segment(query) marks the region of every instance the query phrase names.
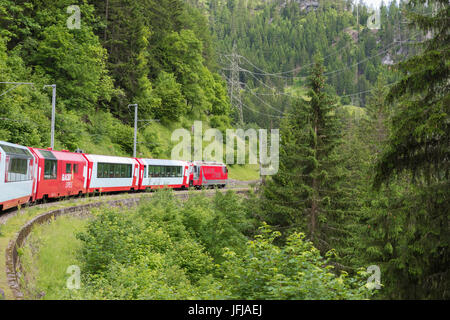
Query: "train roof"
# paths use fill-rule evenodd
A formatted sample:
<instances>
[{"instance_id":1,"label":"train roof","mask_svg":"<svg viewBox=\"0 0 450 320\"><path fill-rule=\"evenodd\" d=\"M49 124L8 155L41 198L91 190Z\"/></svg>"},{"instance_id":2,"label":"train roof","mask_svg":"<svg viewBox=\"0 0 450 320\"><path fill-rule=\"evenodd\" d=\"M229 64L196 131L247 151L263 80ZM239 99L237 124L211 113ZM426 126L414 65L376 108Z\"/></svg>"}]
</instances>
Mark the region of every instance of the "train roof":
<instances>
[{"instance_id":1,"label":"train roof","mask_svg":"<svg viewBox=\"0 0 450 320\"><path fill-rule=\"evenodd\" d=\"M126 164L135 164L136 159L130 158L113 156L97 155L89 154L85 154L86 158L90 161L95 162L109 163Z\"/></svg>"},{"instance_id":2,"label":"train roof","mask_svg":"<svg viewBox=\"0 0 450 320\"><path fill-rule=\"evenodd\" d=\"M215 166L226 166L226 164L218 162L208 161L194 161L193 163L194 165L198 165Z\"/></svg>"},{"instance_id":3,"label":"train roof","mask_svg":"<svg viewBox=\"0 0 450 320\"><path fill-rule=\"evenodd\" d=\"M177 160L157 159L138 159L141 161L146 165L156 165L175 166L183 166L188 165L188 162L186 161Z\"/></svg>"},{"instance_id":4,"label":"train roof","mask_svg":"<svg viewBox=\"0 0 450 320\"><path fill-rule=\"evenodd\" d=\"M82 154L69 152L70 151L60 151L49 149L33 148L29 148L40 158L63 161L82 162L86 162Z\"/></svg>"}]
</instances>

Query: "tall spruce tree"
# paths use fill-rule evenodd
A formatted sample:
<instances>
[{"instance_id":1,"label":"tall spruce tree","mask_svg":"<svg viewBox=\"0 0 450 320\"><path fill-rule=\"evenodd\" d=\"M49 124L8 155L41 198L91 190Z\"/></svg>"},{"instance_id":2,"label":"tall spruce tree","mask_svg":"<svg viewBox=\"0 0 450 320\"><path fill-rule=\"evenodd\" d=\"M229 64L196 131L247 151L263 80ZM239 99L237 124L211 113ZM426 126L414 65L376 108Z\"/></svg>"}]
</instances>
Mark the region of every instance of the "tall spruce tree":
<instances>
[{"instance_id":1,"label":"tall spruce tree","mask_svg":"<svg viewBox=\"0 0 450 320\"><path fill-rule=\"evenodd\" d=\"M427 3L435 8L436 14L432 15L423 15L411 11L409 15L412 27L417 27L426 33L432 34L432 38L423 42L423 52L399 64L398 67L404 76L390 91L388 95L388 102L399 101L398 109L393 121L393 133L389 142L389 147L379 163L375 182L377 186L399 173L404 171L412 173L414 177L425 178L428 182L448 180L449 171L450 131L450 18L450 6L447 0L426 1L422 0L414 0L409 3L411 9Z\"/></svg>"},{"instance_id":2,"label":"tall spruce tree","mask_svg":"<svg viewBox=\"0 0 450 320\"><path fill-rule=\"evenodd\" d=\"M305 231L316 246L324 251L332 248L335 244L335 232L338 228L336 222L340 220L343 214L340 199L339 185L343 174L339 170L339 158L336 152L336 146L340 143L341 131L338 119L335 112L335 100L325 91L325 82L323 62L320 58L316 58L311 74L309 83L310 89L307 100L299 100L293 107L290 113L283 119L281 128L280 168L278 173L269 180L263 190L263 204L264 218L271 224L278 228Z\"/></svg>"},{"instance_id":3,"label":"tall spruce tree","mask_svg":"<svg viewBox=\"0 0 450 320\"><path fill-rule=\"evenodd\" d=\"M373 253L372 258L383 263L389 280L386 294L391 298L410 299L448 299L450 254L449 249L449 210L450 184L448 178L449 173L450 129L450 67L450 19L450 7L447 1L427 1L435 10L432 16L410 12L411 24L433 36L423 44L423 52L398 65L403 77L389 92L388 101L397 102L391 125L392 131L385 149L376 166L375 186L380 188L378 203L372 204L372 212L380 211L371 217L372 232L368 234L372 244L367 251ZM409 5L413 9L426 2L421 0L413 0ZM389 198L383 203L383 189L390 188ZM398 184L406 185L406 191L400 193L396 192Z\"/></svg>"}]
</instances>

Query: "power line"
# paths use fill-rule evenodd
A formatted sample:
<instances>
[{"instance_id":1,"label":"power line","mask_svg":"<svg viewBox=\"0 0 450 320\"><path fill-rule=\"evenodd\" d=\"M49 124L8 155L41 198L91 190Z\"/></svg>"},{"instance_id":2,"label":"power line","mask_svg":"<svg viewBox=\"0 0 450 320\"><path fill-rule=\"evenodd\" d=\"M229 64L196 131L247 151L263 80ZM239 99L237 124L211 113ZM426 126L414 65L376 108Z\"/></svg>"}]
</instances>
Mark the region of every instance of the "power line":
<instances>
[{"instance_id":1,"label":"power line","mask_svg":"<svg viewBox=\"0 0 450 320\"><path fill-rule=\"evenodd\" d=\"M282 114L284 113L284 112L278 109L273 107L263 100L256 95L250 90L246 90L244 91L249 92L257 98L258 100L271 109L272 109Z\"/></svg>"},{"instance_id":2,"label":"power line","mask_svg":"<svg viewBox=\"0 0 450 320\"><path fill-rule=\"evenodd\" d=\"M249 107L245 104L239 99L238 101L239 101L241 105L249 110L266 116L276 118L282 118L285 116L281 116L273 115L261 112L257 110L255 110ZM238 99L236 96L235 99Z\"/></svg>"},{"instance_id":3,"label":"power line","mask_svg":"<svg viewBox=\"0 0 450 320\"><path fill-rule=\"evenodd\" d=\"M357 66L365 62L385 53L394 47L396 47L413 39L412 38L417 36L421 32L418 32L406 40L400 41L394 41L383 48L377 53L364 59L340 69L325 73L324 72L324 76L338 74L352 67ZM306 64L308 65L301 66L295 69L288 71L276 73L270 73L265 71L258 67L250 61L245 57L239 54L239 57L245 60L256 69L262 72L254 72L241 67L240 66L240 71L254 75L277 76L280 74L292 72L294 70L299 70L305 68L314 64L315 63ZM309 76L296 77L292 77L278 76L282 78L293 79L305 79ZM349 45L347 45L337 51L336 53L344 49ZM229 55L222 55L228 60ZM223 68L223 70L229 71L230 69ZM328 57L334 55L334 54L326 56Z\"/></svg>"},{"instance_id":4,"label":"power line","mask_svg":"<svg viewBox=\"0 0 450 320\"><path fill-rule=\"evenodd\" d=\"M386 48L382 51L377 53L377 54L370 56L364 59L359 61L356 63L351 65L347 65L347 66L341 69L340 69L325 73L322 75L327 76L333 74L339 73L348 69L355 66L359 66L360 64L365 62L378 56L390 50L394 43L396 42L392 43ZM402 44L400 43L398 43L395 47L396 47Z\"/></svg>"},{"instance_id":5,"label":"power line","mask_svg":"<svg viewBox=\"0 0 450 320\"><path fill-rule=\"evenodd\" d=\"M273 73L268 72L260 68L253 63L247 58L245 56L239 55L239 57L243 59L253 67L259 71L261 72L254 72L254 74L259 75L271 76L283 78L297 78L295 77L291 77L281 76L284 74L294 73L299 71L314 64L315 63L311 63L297 67L293 69L286 71L279 72ZM323 58L324 60L337 54L347 48L353 44L350 42L341 48L330 54L329 54ZM221 54L226 57L230 56L231 55Z\"/></svg>"},{"instance_id":6,"label":"power line","mask_svg":"<svg viewBox=\"0 0 450 320\"><path fill-rule=\"evenodd\" d=\"M222 61L222 56L232 64L232 68L225 68L221 69L234 72L245 72L249 74L261 84L272 92L271 94L259 94L262 95L283 95L295 98L297 97L288 93L280 92L278 88L271 87L257 77L256 75L275 76L282 74L289 73L295 70L299 70L313 64L313 63L299 67L295 69L288 71L276 73L268 73L263 70L251 62L250 60L243 56L235 54L235 44L234 46L232 58L231 60L229 55L222 55L221 59ZM357 66L386 52L391 49L396 47L411 40L419 34L419 32L404 41L395 41L384 47L380 51L373 55L363 59L354 64L348 65L344 68L325 73L323 74L324 76L335 75L355 66ZM235 81L231 80L224 75L223 75L233 86L234 90L234 84L238 83L239 85L243 84L248 90L243 90L248 91L253 95L261 102L268 107L280 113L285 114L284 112L272 106L257 96L258 94L251 90L246 83L241 83L240 81ZM236 66L235 60L236 56L244 60L257 70L263 73L254 72L246 69L238 65ZM263 113L253 109L242 103L241 97L235 98L240 104L242 111L242 106L254 112L272 117L280 117L273 115ZM359 91L355 93L338 96L336 97L343 98L357 96L361 94L371 92L377 88L373 88L369 90ZM295 79L304 79L309 77L288 77ZM333 53L335 54L347 47L348 45ZM233 95L231 95L231 103L233 103ZM385 87L393 85L394 83L383 86ZM331 54L326 57L332 56L334 54ZM282 78L288 78L287 76Z\"/></svg>"}]
</instances>

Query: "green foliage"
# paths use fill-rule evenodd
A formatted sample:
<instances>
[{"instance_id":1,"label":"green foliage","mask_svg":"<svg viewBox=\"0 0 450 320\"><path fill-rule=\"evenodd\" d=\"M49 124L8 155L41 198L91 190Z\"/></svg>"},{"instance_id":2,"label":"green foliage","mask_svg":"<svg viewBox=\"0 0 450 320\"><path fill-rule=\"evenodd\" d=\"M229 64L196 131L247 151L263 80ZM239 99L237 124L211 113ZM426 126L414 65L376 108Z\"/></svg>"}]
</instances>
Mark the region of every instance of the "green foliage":
<instances>
[{"instance_id":1,"label":"green foliage","mask_svg":"<svg viewBox=\"0 0 450 320\"><path fill-rule=\"evenodd\" d=\"M88 299L282 299L360 299L369 297L369 290L365 288L363 279L349 278L344 274L337 276L331 272L332 267L323 267L330 261L320 257L319 251L297 234L290 237L287 245L280 248L273 243L274 238L266 224L262 235L249 242L246 235L251 234L254 227L249 216L249 212L242 199L232 192L224 194L219 193L211 200L202 195L193 195L184 203L178 202L170 190L162 190L134 210L101 209L77 238L82 242L79 258L82 264L84 286L80 291L64 297Z\"/></svg>"},{"instance_id":2,"label":"green foliage","mask_svg":"<svg viewBox=\"0 0 450 320\"><path fill-rule=\"evenodd\" d=\"M227 1L215 0L209 1L207 6L202 0L192 0L197 7L202 8L213 22L211 27L217 40L217 47L221 55L219 61L225 70L230 69L232 48L235 42L237 49L237 53L245 58L240 58L239 65L244 69L240 74L240 81L245 84L245 91L241 92L241 100L249 107L244 109L244 119L268 127L272 121L276 126L279 113L263 103L265 102L279 110L286 111L291 99L283 93L292 88L304 86L307 73L307 67L313 64L315 54L320 54L325 58L326 72L340 71L330 75L327 82L341 98L341 103L364 106L370 89L381 73L387 75L388 82L392 82L397 76L381 62L388 53L395 61L415 51L413 47L394 43L394 39L419 39L413 30L400 23L402 16L400 9L404 4L391 3L388 8L384 4L381 9L381 29L375 32L367 28L367 20L370 15L369 9L363 3L359 3L359 23L357 27L356 6L349 1L320 1L317 9L302 9L303 1L247 1L233 0ZM230 77L232 71L226 71L226 75ZM357 92L362 92L360 96L352 95ZM358 38L356 32L360 30Z\"/></svg>"},{"instance_id":3,"label":"green foliage","mask_svg":"<svg viewBox=\"0 0 450 320\"><path fill-rule=\"evenodd\" d=\"M274 240L280 236L280 232L274 232L265 224L261 229L261 234L248 243L245 254L239 255L229 249L225 255L227 259L223 266L225 270L225 281L230 285L233 299L273 299L313 300L322 299L326 300L337 299L362 299L370 297L370 292L363 284L363 278L349 278L345 272L338 276L332 272L333 267L328 265L328 259L323 259L320 255L319 250L315 248L311 242L305 240L305 235L300 233L293 233L288 237L286 245L280 248L274 244Z\"/></svg>"},{"instance_id":4,"label":"green foliage","mask_svg":"<svg viewBox=\"0 0 450 320\"><path fill-rule=\"evenodd\" d=\"M51 81L57 85L58 99L59 105L64 104L68 109L80 111L84 110L92 112L96 106L102 101L106 103L110 101L114 91L112 79L107 75L106 62L106 50L102 48L98 39L90 29L84 27L77 32L73 32L61 23L58 25L51 25L42 30L42 38L36 48L30 62L35 67L37 71L50 75Z\"/></svg>"},{"instance_id":5,"label":"green foliage","mask_svg":"<svg viewBox=\"0 0 450 320\"><path fill-rule=\"evenodd\" d=\"M155 94L159 96L161 101L161 106L154 109L154 114L158 119L167 120L178 121L182 115L187 114L187 108L186 103L181 92L181 85L176 82L174 75L166 72L161 72L158 78L156 83Z\"/></svg>"},{"instance_id":6,"label":"green foliage","mask_svg":"<svg viewBox=\"0 0 450 320\"><path fill-rule=\"evenodd\" d=\"M417 27L425 32L432 31L432 37L423 43L423 52L397 65L404 77L392 87L387 96L388 102L396 102L390 124L391 132L380 155L376 160L374 185L380 190L376 201L365 209L373 214L367 215L372 231L367 241L370 246L369 258L382 262L390 280L386 295L392 298L448 299L449 275L447 266L449 262L449 233L447 228L449 219L448 201L449 195L449 105L449 23L448 18L450 7L446 1L432 1L430 5L435 7L437 14L430 15L417 13L425 1L411 1L408 6L411 25Z\"/></svg>"},{"instance_id":7,"label":"green foliage","mask_svg":"<svg viewBox=\"0 0 450 320\"><path fill-rule=\"evenodd\" d=\"M218 194L213 202L202 196L193 196L183 205L176 200L171 191L161 191L134 211L125 212L116 210L104 210L89 224L85 232L78 236L83 243L81 256L89 285L86 294L94 294L94 297L129 299L202 299L222 297L220 278L216 279L217 268L214 260L220 259L225 244L235 249L246 242L238 227L242 222L242 205L235 194L230 193L224 196ZM235 210L236 218L230 218L224 214Z\"/></svg>"}]
</instances>

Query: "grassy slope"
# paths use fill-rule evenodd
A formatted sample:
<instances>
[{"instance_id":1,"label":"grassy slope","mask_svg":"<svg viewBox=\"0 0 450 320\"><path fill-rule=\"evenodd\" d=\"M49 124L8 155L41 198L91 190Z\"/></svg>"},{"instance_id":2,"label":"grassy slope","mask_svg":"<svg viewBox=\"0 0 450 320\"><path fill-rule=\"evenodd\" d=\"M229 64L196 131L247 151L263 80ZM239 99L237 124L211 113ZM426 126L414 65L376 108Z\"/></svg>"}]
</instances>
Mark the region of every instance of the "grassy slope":
<instances>
[{"instance_id":1,"label":"grassy slope","mask_svg":"<svg viewBox=\"0 0 450 320\"><path fill-rule=\"evenodd\" d=\"M28 240L26 245L23 249L22 257L24 270L27 276L27 283L29 286L27 289L27 298L34 299L45 293L41 299L52 300L57 299L67 290L66 285L71 274L67 273L68 267L74 265L80 265L75 256L81 245L80 240L76 239L76 234L84 230L87 220L69 216L56 219L53 223L37 226L33 231Z\"/></svg>"},{"instance_id":2,"label":"grassy slope","mask_svg":"<svg viewBox=\"0 0 450 320\"><path fill-rule=\"evenodd\" d=\"M231 179L243 181L258 180L260 178L259 171L259 166L257 165L232 165L234 166L229 166L229 179Z\"/></svg>"},{"instance_id":3,"label":"grassy slope","mask_svg":"<svg viewBox=\"0 0 450 320\"><path fill-rule=\"evenodd\" d=\"M0 224L0 288L5 291L6 299L13 299L12 293L7 282L5 268L5 252L9 242L14 235L19 231L22 226L35 217L46 212L62 208L76 205L80 205L92 202L97 202L103 199L98 197L94 198L87 198L77 199L77 201L71 200L59 203L57 202L45 208L35 207L26 209L22 209L14 216L8 219L5 224ZM114 199L132 197L135 195L124 194L119 196L114 196Z\"/></svg>"}]
</instances>

